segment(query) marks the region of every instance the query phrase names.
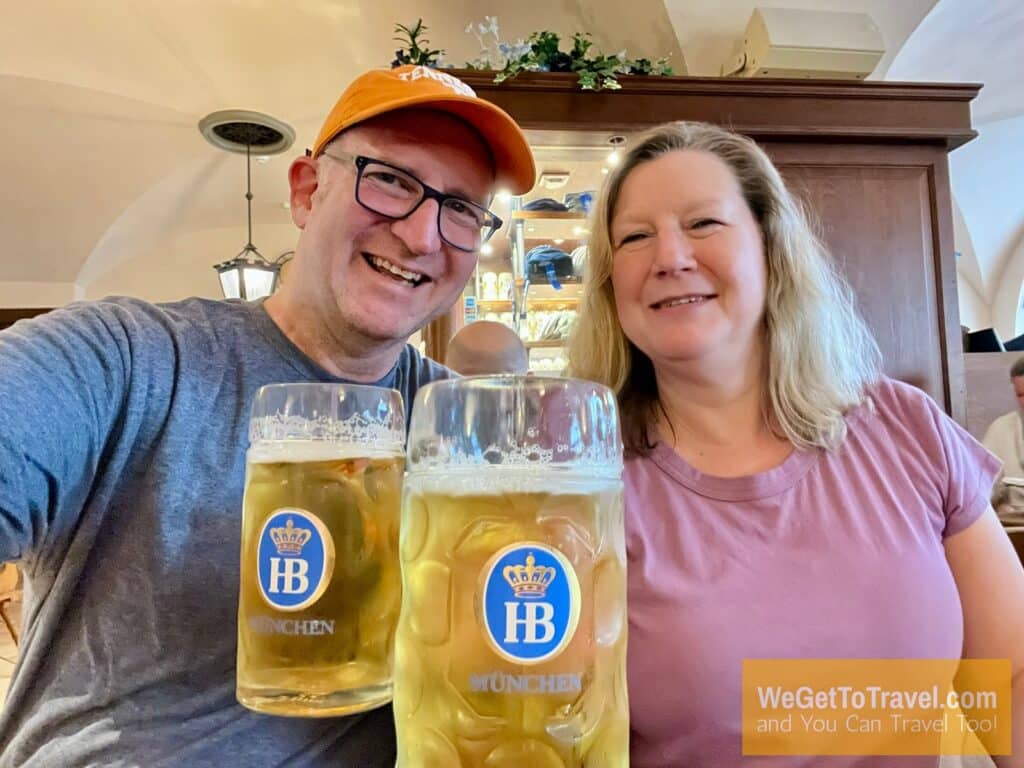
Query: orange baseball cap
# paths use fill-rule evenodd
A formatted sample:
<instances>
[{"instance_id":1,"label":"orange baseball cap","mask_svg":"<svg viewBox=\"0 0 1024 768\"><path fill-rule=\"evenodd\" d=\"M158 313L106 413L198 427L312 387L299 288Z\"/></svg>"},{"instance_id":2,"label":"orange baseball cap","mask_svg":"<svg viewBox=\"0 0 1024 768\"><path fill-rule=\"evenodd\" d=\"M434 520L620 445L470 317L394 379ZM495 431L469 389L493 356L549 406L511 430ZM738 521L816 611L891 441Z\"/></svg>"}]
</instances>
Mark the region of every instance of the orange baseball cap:
<instances>
[{"instance_id":1,"label":"orange baseball cap","mask_svg":"<svg viewBox=\"0 0 1024 768\"><path fill-rule=\"evenodd\" d=\"M329 142L344 130L375 116L399 109L414 107L435 109L455 115L475 128L488 146L495 162L496 180L500 186L507 186L514 194L525 194L534 186L536 171L533 155L525 136L513 119L501 108L476 96L475 92L461 80L440 70L422 66L406 65L389 70L373 70L360 76L347 87L327 117L317 137L311 155L318 156Z\"/></svg>"}]
</instances>

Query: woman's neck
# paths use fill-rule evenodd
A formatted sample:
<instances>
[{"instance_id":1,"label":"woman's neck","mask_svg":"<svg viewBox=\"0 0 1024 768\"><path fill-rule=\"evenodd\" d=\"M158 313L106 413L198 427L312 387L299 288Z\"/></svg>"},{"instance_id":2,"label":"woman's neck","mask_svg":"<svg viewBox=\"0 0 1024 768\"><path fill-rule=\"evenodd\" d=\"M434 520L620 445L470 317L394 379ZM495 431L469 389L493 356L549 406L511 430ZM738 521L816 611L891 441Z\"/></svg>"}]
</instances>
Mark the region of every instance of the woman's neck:
<instances>
[{"instance_id":1,"label":"woman's neck","mask_svg":"<svg viewBox=\"0 0 1024 768\"><path fill-rule=\"evenodd\" d=\"M699 366L669 366L655 369L661 407L658 412L657 425L661 438L672 444L675 451L700 471L719 476L741 476L771 469L781 463L792 451L792 445L773 430L766 413L766 395L767 375L759 355L748 357L747 365L725 367L727 373L711 371Z\"/></svg>"}]
</instances>

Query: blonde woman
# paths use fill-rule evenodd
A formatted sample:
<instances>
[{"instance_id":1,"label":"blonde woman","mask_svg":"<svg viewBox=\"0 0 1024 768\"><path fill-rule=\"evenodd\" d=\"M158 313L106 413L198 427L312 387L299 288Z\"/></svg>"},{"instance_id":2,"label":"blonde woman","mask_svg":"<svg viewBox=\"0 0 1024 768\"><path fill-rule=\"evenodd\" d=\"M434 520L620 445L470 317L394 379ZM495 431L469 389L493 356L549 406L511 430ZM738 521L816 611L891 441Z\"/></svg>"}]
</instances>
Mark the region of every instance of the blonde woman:
<instances>
[{"instance_id":1,"label":"blonde woman","mask_svg":"<svg viewBox=\"0 0 1024 768\"><path fill-rule=\"evenodd\" d=\"M613 386L620 400L627 451L626 502L629 563L629 678L633 768L700 766L937 766L937 757L741 757L741 671L744 658L1010 658L1014 669L1015 741L1024 737L1024 572L987 500L999 463L920 391L882 376L877 347L855 309L853 298L768 158L752 141L707 124L673 122L638 137L606 182L595 212L584 306L570 352L574 374ZM1019 755L998 765L1024 765Z\"/></svg>"}]
</instances>

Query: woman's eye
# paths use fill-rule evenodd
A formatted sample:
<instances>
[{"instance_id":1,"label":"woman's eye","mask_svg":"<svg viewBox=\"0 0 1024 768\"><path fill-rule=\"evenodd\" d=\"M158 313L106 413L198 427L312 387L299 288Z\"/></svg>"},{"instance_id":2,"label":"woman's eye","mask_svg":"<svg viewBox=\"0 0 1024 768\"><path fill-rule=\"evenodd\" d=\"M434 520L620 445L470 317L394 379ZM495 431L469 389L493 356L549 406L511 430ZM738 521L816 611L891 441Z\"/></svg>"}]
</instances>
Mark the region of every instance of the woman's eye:
<instances>
[{"instance_id":1,"label":"woman's eye","mask_svg":"<svg viewBox=\"0 0 1024 768\"><path fill-rule=\"evenodd\" d=\"M632 233L627 235L620 240L620 246L623 245L640 240L646 237L646 233Z\"/></svg>"},{"instance_id":2,"label":"woman's eye","mask_svg":"<svg viewBox=\"0 0 1024 768\"><path fill-rule=\"evenodd\" d=\"M692 224L692 228L697 229L706 228L710 226L716 225L720 223L717 220L705 218L698 220Z\"/></svg>"}]
</instances>

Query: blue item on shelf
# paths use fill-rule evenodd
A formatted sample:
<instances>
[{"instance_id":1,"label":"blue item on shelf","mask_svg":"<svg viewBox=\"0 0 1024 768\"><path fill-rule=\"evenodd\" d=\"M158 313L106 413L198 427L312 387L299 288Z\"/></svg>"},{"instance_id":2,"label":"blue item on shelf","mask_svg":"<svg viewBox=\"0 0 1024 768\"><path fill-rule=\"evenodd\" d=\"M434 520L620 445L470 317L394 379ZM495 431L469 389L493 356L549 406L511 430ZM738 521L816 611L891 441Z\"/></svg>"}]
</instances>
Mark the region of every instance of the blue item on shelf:
<instances>
[{"instance_id":1,"label":"blue item on shelf","mask_svg":"<svg viewBox=\"0 0 1024 768\"><path fill-rule=\"evenodd\" d=\"M573 276L573 264L572 257L561 249L548 245L540 245L530 250L526 256L526 270L527 278L545 276L550 284L557 290L562 289L558 279Z\"/></svg>"},{"instance_id":2,"label":"blue item on shelf","mask_svg":"<svg viewBox=\"0 0 1024 768\"><path fill-rule=\"evenodd\" d=\"M532 279L544 277L555 290L561 290L562 286L559 278L569 277L573 276L573 264L572 257L564 251L549 245L541 245L535 247L528 252L525 259L525 277L523 291L522 307L520 317L525 318L526 314L527 296Z\"/></svg>"},{"instance_id":3,"label":"blue item on shelf","mask_svg":"<svg viewBox=\"0 0 1024 768\"><path fill-rule=\"evenodd\" d=\"M594 192L589 191L574 193L567 193L564 197L564 202L569 211L589 214L593 203Z\"/></svg>"},{"instance_id":4,"label":"blue item on shelf","mask_svg":"<svg viewBox=\"0 0 1024 768\"><path fill-rule=\"evenodd\" d=\"M541 198L529 202L523 206L522 210L527 211L541 211L564 212L568 211L567 206L551 198Z\"/></svg>"}]
</instances>

